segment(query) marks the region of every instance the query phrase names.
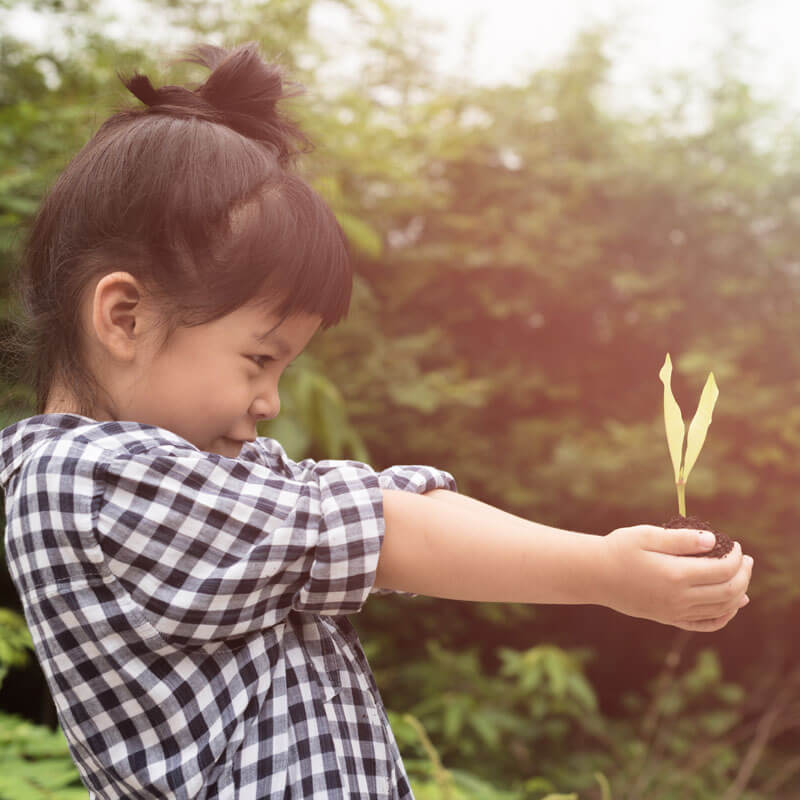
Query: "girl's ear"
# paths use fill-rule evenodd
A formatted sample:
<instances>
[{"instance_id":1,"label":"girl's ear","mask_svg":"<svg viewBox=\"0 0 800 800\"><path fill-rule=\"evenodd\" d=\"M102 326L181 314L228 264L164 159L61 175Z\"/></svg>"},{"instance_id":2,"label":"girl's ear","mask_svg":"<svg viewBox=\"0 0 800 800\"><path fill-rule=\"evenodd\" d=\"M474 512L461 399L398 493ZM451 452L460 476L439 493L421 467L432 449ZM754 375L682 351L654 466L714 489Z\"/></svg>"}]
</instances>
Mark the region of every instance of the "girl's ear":
<instances>
[{"instance_id":1,"label":"girl's ear","mask_svg":"<svg viewBox=\"0 0 800 800\"><path fill-rule=\"evenodd\" d=\"M146 294L141 283L128 272L119 271L107 274L98 281L94 290L91 311L91 319L94 335L102 347L114 358L124 361L131 361L141 346L148 316L145 307Z\"/></svg>"}]
</instances>

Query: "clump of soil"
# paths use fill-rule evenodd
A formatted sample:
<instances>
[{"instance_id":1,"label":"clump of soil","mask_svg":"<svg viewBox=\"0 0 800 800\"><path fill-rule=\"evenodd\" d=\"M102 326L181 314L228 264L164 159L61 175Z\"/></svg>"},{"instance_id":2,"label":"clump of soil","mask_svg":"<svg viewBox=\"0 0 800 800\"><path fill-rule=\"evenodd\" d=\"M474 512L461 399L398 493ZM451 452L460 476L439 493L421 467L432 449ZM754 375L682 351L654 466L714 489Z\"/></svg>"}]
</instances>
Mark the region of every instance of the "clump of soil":
<instances>
[{"instance_id":1,"label":"clump of soil","mask_svg":"<svg viewBox=\"0 0 800 800\"><path fill-rule=\"evenodd\" d=\"M716 539L716 544L710 551L702 553L690 554L695 557L710 557L721 558L733 549L733 542L727 535L718 531L707 522L693 516L685 517L680 515L672 518L669 522L662 524L663 528L692 529L714 532Z\"/></svg>"}]
</instances>

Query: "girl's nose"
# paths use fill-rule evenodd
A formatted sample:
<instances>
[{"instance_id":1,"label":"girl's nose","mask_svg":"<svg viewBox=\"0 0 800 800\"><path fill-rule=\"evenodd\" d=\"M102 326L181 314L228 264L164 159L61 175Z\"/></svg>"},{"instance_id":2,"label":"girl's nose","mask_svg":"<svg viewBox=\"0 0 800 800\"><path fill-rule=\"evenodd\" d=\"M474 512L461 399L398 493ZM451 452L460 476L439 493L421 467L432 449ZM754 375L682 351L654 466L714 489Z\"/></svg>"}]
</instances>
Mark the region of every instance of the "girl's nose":
<instances>
[{"instance_id":1,"label":"girl's nose","mask_svg":"<svg viewBox=\"0 0 800 800\"><path fill-rule=\"evenodd\" d=\"M250 410L251 415L258 420L275 418L279 414L280 408L280 398L277 390L265 392L260 395L254 400Z\"/></svg>"}]
</instances>

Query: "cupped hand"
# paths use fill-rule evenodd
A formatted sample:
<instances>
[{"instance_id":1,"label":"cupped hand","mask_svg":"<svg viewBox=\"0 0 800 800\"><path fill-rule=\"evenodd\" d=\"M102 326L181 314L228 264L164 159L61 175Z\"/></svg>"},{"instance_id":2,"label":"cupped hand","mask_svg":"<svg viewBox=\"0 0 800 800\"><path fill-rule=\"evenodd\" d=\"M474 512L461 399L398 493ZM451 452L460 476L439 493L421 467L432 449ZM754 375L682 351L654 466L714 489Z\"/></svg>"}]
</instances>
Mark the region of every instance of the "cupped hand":
<instances>
[{"instance_id":1,"label":"cupped hand","mask_svg":"<svg viewBox=\"0 0 800 800\"><path fill-rule=\"evenodd\" d=\"M692 631L715 631L724 627L749 600L746 595L753 566L753 557L743 555L739 543L735 542L732 550L722 558L691 558L686 556L707 552L713 548L713 541L704 545L698 530L668 529L650 525L639 525L615 530L603 537L607 548L609 584L606 593L609 600L606 605L619 612Z\"/></svg>"}]
</instances>

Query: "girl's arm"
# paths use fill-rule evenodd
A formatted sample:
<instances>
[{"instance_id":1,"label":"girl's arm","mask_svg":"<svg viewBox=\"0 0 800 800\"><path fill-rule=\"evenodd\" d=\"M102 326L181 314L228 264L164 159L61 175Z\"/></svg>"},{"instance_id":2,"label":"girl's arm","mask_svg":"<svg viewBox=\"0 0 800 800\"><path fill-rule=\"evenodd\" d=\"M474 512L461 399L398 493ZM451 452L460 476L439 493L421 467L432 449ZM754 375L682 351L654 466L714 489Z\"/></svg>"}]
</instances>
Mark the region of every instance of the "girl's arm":
<instances>
[{"instance_id":1,"label":"girl's arm","mask_svg":"<svg viewBox=\"0 0 800 800\"><path fill-rule=\"evenodd\" d=\"M481 601L604 605L620 612L692 630L713 631L725 626L743 604L752 566L752 558L743 557L738 542L724 559L679 557L708 550L714 545L703 545L697 531L669 530L649 525L618 529L604 537L557 529L520 518L482 502L447 490L435 490L424 495L383 489L385 532L375 583L376 587L460 600Z\"/></svg>"}]
</instances>

